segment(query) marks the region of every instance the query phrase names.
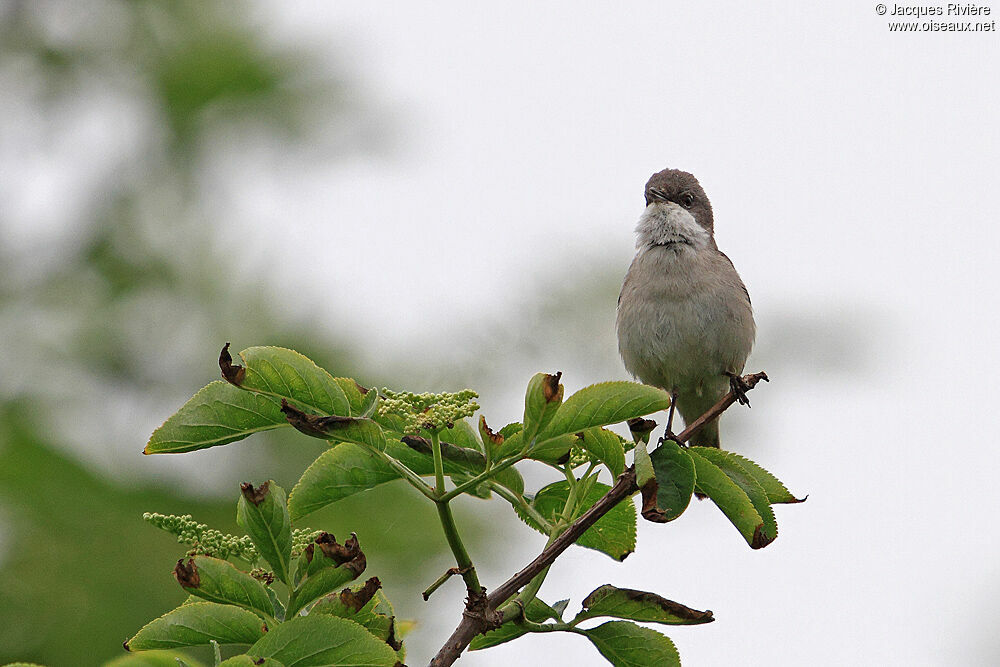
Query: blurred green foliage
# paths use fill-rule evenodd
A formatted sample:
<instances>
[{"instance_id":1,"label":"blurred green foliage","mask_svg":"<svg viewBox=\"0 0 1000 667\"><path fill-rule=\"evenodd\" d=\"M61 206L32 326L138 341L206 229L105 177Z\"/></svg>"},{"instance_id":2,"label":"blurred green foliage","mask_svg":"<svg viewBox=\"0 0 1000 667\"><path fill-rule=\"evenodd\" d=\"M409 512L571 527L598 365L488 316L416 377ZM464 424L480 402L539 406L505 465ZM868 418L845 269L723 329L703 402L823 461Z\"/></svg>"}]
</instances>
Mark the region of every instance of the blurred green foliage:
<instances>
[{"instance_id":1,"label":"blurred green foliage","mask_svg":"<svg viewBox=\"0 0 1000 667\"><path fill-rule=\"evenodd\" d=\"M0 80L30 126L18 126L12 116L0 122L5 145L19 145L0 157L5 173L27 173L22 166L36 158L58 160L60 148L73 143L73 120L95 111L120 110L131 124L119 132L129 140L121 147L76 157L87 186L82 196L65 198L57 215L59 230L34 241L0 245L0 663L26 659L50 665L100 664L121 654L121 643L144 623L174 607L185 595L173 580L170 567L185 551L173 538L142 523L142 511L186 514L234 533L237 478L271 479L290 486L324 445L270 434L240 445L242 451L219 469L204 474L207 458L179 465L198 466L201 479L213 474L219 484L196 492L166 478L150 478L166 468L139 455L151 428L179 406L184 397L217 375L218 348L231 336L237 345L268 343L294 347L339 373L372 384L387 381L392 369L370 369L365 374L352 363L352 343L316 325L308 316L293 316L236 249L226 247L218 236L219 205L211 199L220 179L235 178L224 170L245 146L266 143L280 152L307 148L325 161L346 159L370 148L378 135L364 130L377 117L334 63L321 62L265 30L267 18L261 6L210 1L9 2L0 7ZM375 497L363 494L317 515L308 524L340 534L356 531L392 597L414 596L429 576L427 559L414 563L413 551L439 551L445 545L432 510L408 501L413 490L390 484ZM32 225L16 206L0 210L0 231L7 235ZM123 461L107 474L95 461ZM31 183L17 180L10 187L29 191ZM392 522L378 520L392 504Z\"/></svg>"}]
</instances>

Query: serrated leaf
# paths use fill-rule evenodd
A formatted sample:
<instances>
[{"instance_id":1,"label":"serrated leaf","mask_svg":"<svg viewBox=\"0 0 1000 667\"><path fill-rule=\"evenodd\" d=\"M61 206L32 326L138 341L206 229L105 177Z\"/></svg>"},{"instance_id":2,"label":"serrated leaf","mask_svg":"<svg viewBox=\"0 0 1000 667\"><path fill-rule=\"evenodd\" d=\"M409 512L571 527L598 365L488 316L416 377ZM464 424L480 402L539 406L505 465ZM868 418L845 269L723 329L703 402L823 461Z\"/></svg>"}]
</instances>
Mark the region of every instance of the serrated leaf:
<instances>
[{"instance_id":1,"label":"serrated leaf","mask_svg":"<svg viewBox=\"0 0 1000 667\"><path fill-rule=\"evenodd\" d=\"M716 448L692 447L696 452L716 465L747 494L763 521L763 529L758 536L756 549L767 545L777 537L778 529L775 517L768 501L768 496L758 481L742 464L743 458Z\"/></svg>"},{"instance_id":2,"label":"serrated leaf","mask_svg":"<svg viewBox=\"0 0 1000 667\"><path fill-rule=\"evenodd\" d=\"M765 523L747 493L717 466L692 448L688 448L688 453L695 465L696 475L696 489L711 498L714 502L733 524L752 548L761 548L770 542L765 535Z\"/></svg>"},{"instance_id":3,"label":"serrated leaf","mask_svg":"<svg viewBox=\"0 0 1000 667\"><path fill-rule=\"evenodd\" d=\"M582 432L583 436L578 443L584 448L592 458L605 464L615 478L623 472L625 465L624 447L620 436L604 428L594 427Z\"/></svg>"},{"instance_id":4,"label":"serrated leaf","mask_svg":"<svg viewBox=\"0 0 1000 667\"><path fill-rule=\"evenodd\" d=\"M650 622L674 625L691 625L712 622L714 619L711 611L698 611L664 598L653 593L604 585L590 593L582 603L584 609L573 620L573 624L586 619L605 616L644 622Z\"/></svg>"},{"instance_id":5,"label":"serrated leaf","mask_svg":"<svg viewBox=\"0 0 1000 667\"><path fill-rule=\"evenodd\" d=\"M267 346L246 348L238 354L243 363L243 371L237 383L241 389L280 399L284 398L315 414L326 415L351 416L350 403L341 386L328 372L300 353L286 348Z\"/></svg>"},{"instance_id":6,"label":"serrated leaf","mask_svg":"<svg viewBox=\"0 0 1000 667\"><path fill-rule=\"evenodd\" d=\"M693 462L684 449L671 440L667 440L650 454L657 484L656 505L664 521L672 521L681 515L689 505L695 487L695 468Z\"/></svg>"},{"instance_id":7,"label":"serrated leaf","mask_svg":"<svg viewBox=\"0 0 1000 667\"><path fill-rule=\"evenodd\" d=\"M144 450L143 454L177 453L193 451L228 444L245 438L255 433L285 426L287 422L280 410L280 404L271 398L243 391L221 380L211 383L200 390L158 428L152 434Z\"/></svg>"},{"instance_id":8,"label":"serrated leaf","mask_svg":"<svg viewBox=\"0 0 1000 667\"><path fill-rule=\"evenodd\" d=\"M472 640L469 646L470 651L486 649L512 640L529 633L525 626L515 621L510 621L484 634L478 635ZM525 607L525 614L528 620L540 623L550 619L558 619L558 614L548 605L537 598L533 598Z\"/></svg>"},{"instance_id":9,"label":"serrated leaf","mask_svg":"<svg viewBox=\"0 0 1000 667\"><path fill-rule=\"evenodd\" d=\"M145 626L133 637L126 642L126 650L141 651L155 649L167 649L210 644L213 640L221 644L254 644L263 634L263 621L256 614L234 606L201 601L196 603L183 605L152 621Z\"/></svg>"},{"instance_id":10,"label":"serrated leaf","mask_svg":"<svg viewBox=\"0 0 1000 667\"><path fill-rule=\"evenodd\" d=\"M672 641L657 631L637 625L628 621L611 621L584 631L586 635L605 658L616 667L680 667L680 657Z\"/></svg>"},{"instance_id":11,"label":"serrated leaf","mask_svg":"<svg viewBox=\"0 0 1000 667\"><path fill-rule=\"evenodd\" d=\"M799 499L792 495L782 482L777 479L774 475L755 462L733 452L725 451L726 456L735 461L760 484L767 496L768 500L771 504L791 504L804 502L804 499Z\"/></svg>"},{"instance_id":12,"label":"serrated leaf","mask_svg":"<svg viewBox=\"0 0 1000 667\"><path fill-rule=\"evenodd\" d=\"M659 388L632 382L616 381L592 385L578 391L564 401L552 421L538 437L551 437L567 433L576 433L592 427L603 426L623 422L633 418L640 417L668 408L670 404L670 394Z\"/></svg>"},{"instance_id":13,"label":"serrated leaf","mask_svg":"<svg viewBox=\"0 0 1000 667\"><path fill-rule=\"evenodd\" d=\"M239 570L227 561L207 556L198 555L192 558L179 560L174 571L175 577L183 588L189 593L209 601L241 607L257 614L266 620L272 617L273 607L263 585L248 574Z\"/></svg>"},{"instance_id":14,"label":"serrated leaf","mask_svg":"<svg viewBox=\"0 0 1000 667\"><path fill-rule=\"evenodd\" d=\"M249 536L260 554L271 567L278 579L286 584L290 583L291 533L291 523L284 490L270 479L256 489L250 484L242 484L237 510L237 523Z\"/></svg>"},{"instance_id":15,"label":"serrated leaf","mask_svg":"<svg viewBox=\"0 0 1000 667\"><path fill-rule=\"evenodd\" d=\"M247 651L248 655L277 659L287 667L393 667L397 662L397 654L384 642L379 640L358 624L352 621L334 616L319 615L293 618L270 631Z\"/></svg>"},{"instance_id":16,"label":"serrated leaf","mask_svg":"<svg viewBox=\"0 0 1000 667\"><path fill-rule=\"evenodd\" d=\"M624 559L635 550L636 528L636 511L631 499L626 499L613 508L596 522L593 526L583 533L576 543L580 546L600 551L619 561ZM538 492L532 502L536 510L549 521L553 521L564 508L569 491L568 482L558 481L545 487ZM608 492L610 487L597 481L584 496L573 515L573 519L581 515ZM537 530L541 529L529 517L521 516L524 521Z\"/></svg>"}]
</instances>

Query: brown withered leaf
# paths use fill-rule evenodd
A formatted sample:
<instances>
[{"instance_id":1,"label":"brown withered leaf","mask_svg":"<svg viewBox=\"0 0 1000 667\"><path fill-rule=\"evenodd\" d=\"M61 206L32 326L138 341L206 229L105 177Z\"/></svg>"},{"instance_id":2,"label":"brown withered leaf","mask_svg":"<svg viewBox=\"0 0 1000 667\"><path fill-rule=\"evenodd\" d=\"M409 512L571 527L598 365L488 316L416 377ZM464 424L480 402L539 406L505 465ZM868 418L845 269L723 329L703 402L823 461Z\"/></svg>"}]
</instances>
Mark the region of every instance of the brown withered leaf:
<instances>
[{"instance_id":1,"label":"brown withered leaf","mask_svg":"<svg viewBox=\"0 0 1000 667\"><path fill-rule=\"evenodd\" d=\"M634 441L644 440L648 442L648 434L655 428L657 424L654 420L642 418L634 418L626 421Z\"/></svg>"},{"instance_id":2,"label":"brown withered leaf","mask_svg":"<svg viewBox=\"0 0 1000 667\"><path fill-rule=\"evenodd\" d=\"M323 532L315 539L315 543L323 552L326 557L332 559L338 566L345 565L356 574L363 572L366 567L366 557L361 550L356 534L352 533L350 538L340 545L332 534Z\"/></svg>"},{"instance_id":3,"label":"brown withered leaf","mask_svg":"<svg viewBox=\"0 0 1000 667\"><path fill-rule=\"evenodd\" d=\"M767 546L777 538L774 536L768 536L765 532L764 524L762 523L755 528L753 539L750 545L752 549L760 549Z\"/></svg>"},{"instance_id":4,"label":"brown withered leaf","mask_svg":"<svg viewBox=\"0 0 1000 667\"><path fill-rule=\"evenodd\" d=\"M256 490L251 482L245 482L240 484L240 489L243 496L247 501L255 505L259 505L266 499L269 494L269 481L264 481Z\"/></svg>"},{"instance_id":5,"label":"brown withered leaf","mask_svg":"<svg viewBox=\"0 0 1000 667\"><path fill-rule=\"evenodd\" d=\"M399 651L402 647L402 642L396 639L395 632L396 632L395 623L395 618L394 616L390 618L389 633L386 642L394 651Z\"/></svg>"},{"instance_id":6,"label":"brown withered leaf","mask_svg":"<svg viewBox=\"0 0 1000 667\"><path fill-rule=\"evenodd\" d=\"M612 596L624 595L625 599L644 604L655 605L670 615L696 623L708 623L714 621L713 612L709 610L703 611L693 609L684 605L662 597L654 593L632 589L603 586L594 591L583 600L582 606L588 610L607 596L610 589Z\"/></svg>"},{"instance_id":7,"label":"brown withered leaf","mask_svg":"<svg viewBox=\"0 0 1000 667\"><path fill-rule=\"evenodd\" d=\"M179 559L175 567L173 573L176 579L181 586L185 588L196 588L200 587L200 577L197 566L195 564L193 559L188 559L186 565L183 559Z\"/></svg>"},{"instance_id":8,"label":"brown withered leaf","mask_svg":"<svg viewBox=\"0 0 1000 667\"><path fill-rule=\"evenodd\" d=\"M231 356L229 352L230 343L227 341L220 354L219 363L223 378L235 386L240 387L245 377L246 369L242 366L233 364Z\"/></svg>"},{"instance_id":9,"label":"brown withered leaf","mask_svg":"<svg viewBox=\"0 0 1000 667\"><path fill-rule=\"evenodd\" d=\"M286 399L282 399L280 410L285 416L288 423L301 432L312 437L326 439L331 431L339 425L347 424L357 420L356 418L339 416L321 416L308 414L289 404Z\"/></svg>"},{"instance_id":10,"label":"brown withered leaf","mask_svg":"<svg viewBox=\"0 0 1000 667\"><path fill-rule=\"evenodd\" d=\"M656 523L665 523L669 520L666 512L657 506L658 484L654 476L641 489L642 503L641 516L648 521Z\"/></svg>"},{"instance_id":11,"label":"brown withered leaf","mask_svg":"<svg viewBox=\"0 0 1000 667\"><path fill-rule=\"evenodd\" d=\"M484 415L480 415L480 421L479 423L481 435L484 435L493 445L497 446L502 445L505 439L503 435L494 432L487 424Z\"/></svg>"},{"instance_id":12,"label":"brown withered leaf","mask_svg":"<svg viewBox=\"0 0 1000 667\"><path fill-rule=\"evenodd\" d=\"M563 395L563 391L559 384L562 374L561 371L554 375L550 374L546 374L543 384L543 395L547 403L555 401L561 401Z\"/></svg>"},{"instance_id":13,"label":"brown withered leaf","mask_svg":"<svg viewBox=\"0 0 1000 667\"><path fill-rule=\"evenodd\" d=\"M381 587L381 582L376 576L368 579L362 587L355 592L350 588L343 589L339 594L339 601L346 607L356 612L363 608L372 598Z\"/></svg>"}]
</instances>

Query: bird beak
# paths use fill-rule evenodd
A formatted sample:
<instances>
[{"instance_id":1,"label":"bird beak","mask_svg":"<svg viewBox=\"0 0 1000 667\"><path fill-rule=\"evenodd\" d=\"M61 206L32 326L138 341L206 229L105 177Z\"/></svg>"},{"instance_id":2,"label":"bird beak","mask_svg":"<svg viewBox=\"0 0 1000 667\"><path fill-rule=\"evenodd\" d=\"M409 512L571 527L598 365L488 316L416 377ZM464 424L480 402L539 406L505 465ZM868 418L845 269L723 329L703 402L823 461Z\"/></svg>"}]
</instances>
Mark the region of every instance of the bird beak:
<instances>
[{"instance_id":1,"label":"bird beak","mask_svg":"<svg viewBox=\"0 0 1000 667\"><path fill-rule=\"evenodd\" d=\"M646 193L645 197L647 206L655 202L667 202L668 200L665 194L661 190L654 188L650 188Z\"/></svg>"}]
</instances>

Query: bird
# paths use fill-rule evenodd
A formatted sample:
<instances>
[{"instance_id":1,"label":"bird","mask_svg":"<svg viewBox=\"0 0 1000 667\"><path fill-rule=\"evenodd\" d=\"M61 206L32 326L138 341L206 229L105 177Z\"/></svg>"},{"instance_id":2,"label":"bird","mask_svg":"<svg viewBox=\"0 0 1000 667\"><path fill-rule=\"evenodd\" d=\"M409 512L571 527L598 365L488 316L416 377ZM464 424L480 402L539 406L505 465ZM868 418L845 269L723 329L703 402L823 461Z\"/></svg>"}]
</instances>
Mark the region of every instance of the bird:
<instances>
[{"instance_id":1,"label":"bird","mask_svg":"<svg viewBox=\"0 0 1000 667\"><path fill-rule=\"evenodd\" d=\"M730 259L716 245L712 207L703 188L691 173L672 168L655 173L645 185L645 207L636 226L636 253L624 279L618 302L616 324L619 351L627 371L642 382L670 391L672 398L666 438L671 437L670 426L675 406L688 426L732 389L741 403L748 405L741 373L754 344L756 329L749 293ZM690 445L721 448L718 418L708 423L689 440Z\"/></svg>"}]
</instances>

